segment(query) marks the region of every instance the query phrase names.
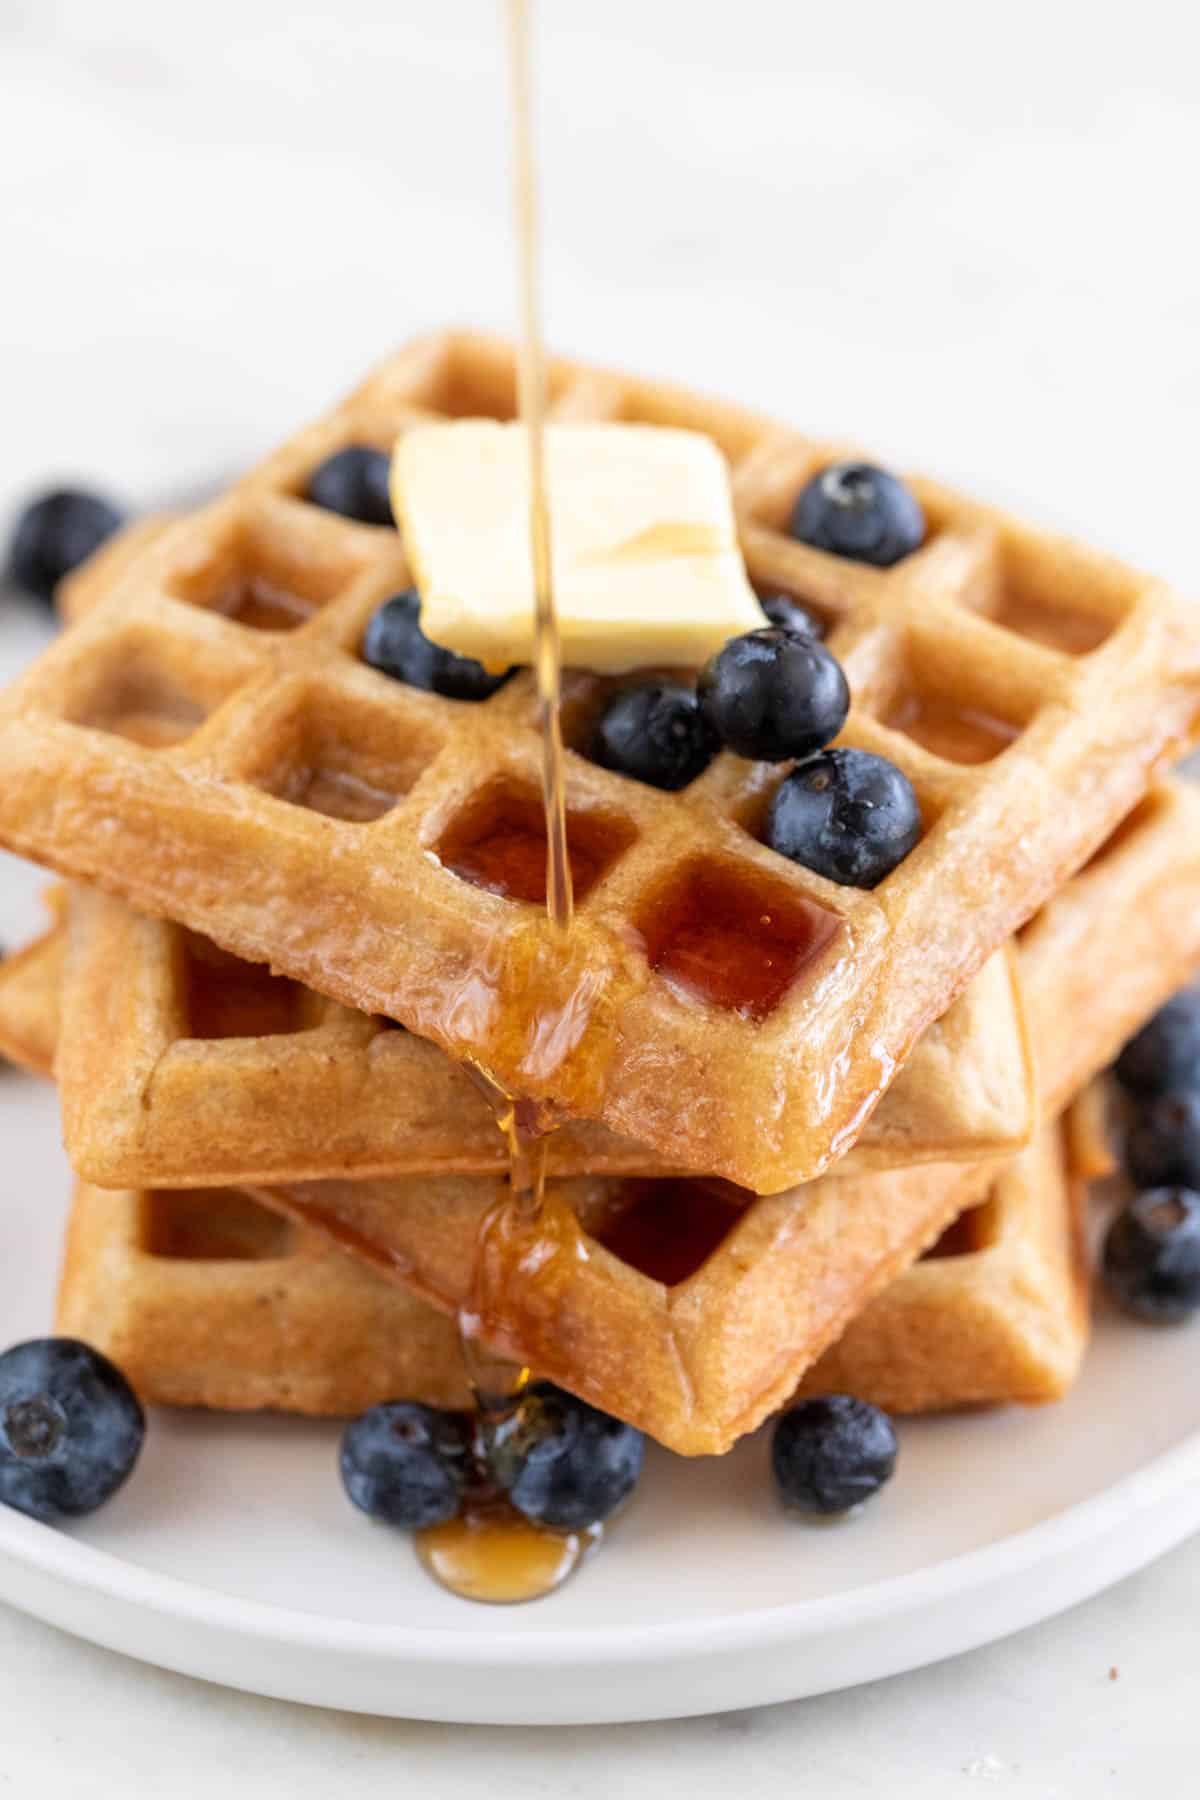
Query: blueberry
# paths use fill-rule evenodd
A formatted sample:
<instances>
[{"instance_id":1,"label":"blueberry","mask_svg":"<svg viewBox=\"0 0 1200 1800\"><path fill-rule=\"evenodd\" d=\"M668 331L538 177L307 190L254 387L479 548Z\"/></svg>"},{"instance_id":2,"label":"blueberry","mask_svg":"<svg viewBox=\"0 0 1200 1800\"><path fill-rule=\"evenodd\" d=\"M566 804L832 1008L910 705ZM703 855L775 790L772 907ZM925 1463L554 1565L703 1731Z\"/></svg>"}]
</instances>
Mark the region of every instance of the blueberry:
<instances>
[{"instance_id":1,"label":"blueberry","mask_svg":"<svg viewBox=\"0 0 1200 1800\"><path fill-rule=\"evenodd\" d=\"M844 724L849 706L849 690L841 666L820 641L772 625L730 640L702 669L697 686L701 709L712 732L739 756L770 762L808 756L827 745Z\"/></svg>"},{"instance_id":2,"label":"blueberry","mask_svg":"<svg viewBox=\"0 0 1200 1800\"><path fill-rule=\"evenodd\" d=\"M492 1427L488 1456L493 1476L519 1512L534 1521L558 1530L580 1530L605 1521L626 1501L638 1482L644 1458L643 1433L546 1382L530 1386L510 1413Z\"/></svg>"},{"instance_id":3,"label":"blueberry","mask_svg":"<svg viewBox=\"0 0 1200 1800\"><path fill-rule=\"evenodd\" d=\"M594 759L605 767L658 788L673 791L684 788L706 768L717 748L717 741L702 714L694 690L674 682L660 681L621 690L610 700L597 726L593 748Z\"/></svg>"},{"instance_id":4,"label":"blueberry","mask_svg":"<svg viewBox=\"0 0 1200 1800\"><path fill-rule=\"evenodd\" d=\"M775 851L841 885L873 889L906 857L920 839L922 824L918 801L909 780L899 768L874 754L849 747L826 751L792 771L777 788L767 814L766 841Z\"/></svg>"},{"instance_id":5,"label":"blueberry","mask_svg":"<svg viewBox=\"0 0 1200 1800\"><path fill-rule=\"evenodd\" d=\"M891 1420L880 1409L847 1395L836 1394L800 1402L783 1413L776 1422L772 1442L772 1469L786 1506L804 1512L829 1515L846 1512L875 1494L893 1474L899 1449Z\"/></svg>"},{"instance_id":6,"label":"blueberry","mask_svg":"<svg viewBox=\"0 0 1200 1800\"><path fill-rule=\"evenodd\" d=\"M1200 1310L1200 1193L1183 1187L1163 1187L1138 1193L1114 1220L1105 1238L1101 1265L1108 1290L1123 1308L1140 1319L1155 1323L1181 1323Z\"/></svg>"},{"instance_id":7,"label":"blueberry","mask_svg":"<svg viewBox=\"0 0 1200 1800\"><path fill-rule=\"evenodd\" d=\"M390 459L386 453L367 446L354 445L330 455L313 472L307 485L306 498L316 506L369 525L390 526L394 524L389 492Z\"/></svg>"},{"instance_id":8,"label":"blueberry","mask_svg":"<svg viewBox=\"0 0 1200 1800\"><path fill-rule=\"evenodd\" d=\"M13 584L46 603L51 602L58 582L73 571L124 523L122 512L103 497L83 490L65 489L47 493L28 505L19 517L10 546L9 573Z\"/></svg>"},{"instance_id":9,"label":"blueberry","mask_svg":"<svg viewBox=\"0 0 1200 1800\"><path fill-rule=\"evenodd\" d=\"M1200 991L1188 989L1176 995L1125 1045L1115 1065L1117 1080L1129 1091L1140 1094L1156 1094L1200 1084Z\"/></svg>"},{"instance_id":10,"label":"blueberry","mask_svg":"<svg viewBox=\"0 0 1200 1800\"><path fill-rule=\"evenodd\" d=\"M825 624L817 615L787 594L780 593L759 596L761 608L772 625L797 635L823 639L825 635Z\"/></svg>"},{"instance_id":11,"label":"blueberry","mask_svg":"<svg viewBox=\"0 0 1200 1800\"><path fill-rule=\"evenodd\" d=\"M395 1401L375 1405L346 1426L341 1443L339 1464L342 1481L350 1500L366 1514L406 1530L416 1530L447 1521L458 1514L471 1466L470 1428L463 1415L438 1410L415 1402Z\"/></svg>"},{"instance_id":12,"label":"blueberry","mask_svg":"<svg viewBox=\"0 0 1200 1800\"><path fill-rule=\"evenodd\" d=\"M1174 1186L1200 1190L1200 1092L1164 1094L1148 1100L1140 1109L1126 1137L1125 1164L1130 1177L1137 1187L1144 1189Z\"/></svg>"},{"instance_id":13,"label":"blueberry","mask_svg":"<svg viewBox=\"0 0 1200 1800\"><path fill-rule=\"evenodd\" d=\"M415 588L390 598L379 608L368 623L362 649L364 660L373 668L404 683L454 699L480 702L493 694L512 676L513 669L492 676L481 663L431 643L422 632L419 621L420 601Z\"/></svg>"},{"instance_id":14,"label":"blueberry","mask_svg":"<svg viewBox=\"0 0 1200 1800\"><path fill-rule=\"evenodd\" d=\"M50 1338L23 1342L0 1355L0 1502L48 1523L93 1512L118 1490L132 1470L143 1444L145 1425L143 1410L124 1376L109 1360L86 1344L67 1338Z\"/></svg>"},{"instance_id":15,"label":"blueberry","mask_svg":"<svg viewBox=\"0 0 1200 1800\"><path fill-rule=\"evenodd\" d=\"M887 568L919 548L925 538L926 524L920 504L908 488L888 471L863 462L845 462L828 466L813 477L800 493L791 517L791 533L798 540L835 555Z\"/></svg>"}]
</instances>

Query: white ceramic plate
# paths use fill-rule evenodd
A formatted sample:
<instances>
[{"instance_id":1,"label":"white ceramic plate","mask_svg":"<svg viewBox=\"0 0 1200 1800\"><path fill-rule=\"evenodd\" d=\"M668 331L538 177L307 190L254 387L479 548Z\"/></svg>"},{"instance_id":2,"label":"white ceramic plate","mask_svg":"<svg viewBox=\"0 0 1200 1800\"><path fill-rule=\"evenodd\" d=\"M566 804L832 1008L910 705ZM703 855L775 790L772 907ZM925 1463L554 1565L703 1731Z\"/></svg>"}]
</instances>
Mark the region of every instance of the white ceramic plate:
<instances>
[{"instance_id":1,"label":"white ceramic plate","mask_svg":"<svg viewBox=\"0 0 1200 1800\"><path fill-rule=\"evenodd\" d=\"M428 1582L405 1540L368 1524L343 1499L335 1469L336 1429L302 1422L155 1414L137 1474L105 1512L67 1534L0 1510L0 1597L82 1636L165 1667L269 1695L383 1714L467 1722L558 1723L646 1719L745 1707L861 1682L960 1652L1054 1613L1134 1570L1200 1526L1200 1328L1158 1333L1103 1314L1082 1385L1060 1408L904 1424L899 1472L888 1490L856 1520L816 1529L783 1517L773 1500L761 1437L722 1461L692 1463L653 1453L637 1498L603 1550L562 1592L526 1609L492 1610L456 1600ZM13 1074L0 1078L0 1338L8 1342L49 1329L60 1229L70 1190L51 1089ZM13 947L37 923L37 873L0 859L0 941ZM0 627L0 677L29 655L40 633L26 620Z\"/></svg>"}]
</instances>

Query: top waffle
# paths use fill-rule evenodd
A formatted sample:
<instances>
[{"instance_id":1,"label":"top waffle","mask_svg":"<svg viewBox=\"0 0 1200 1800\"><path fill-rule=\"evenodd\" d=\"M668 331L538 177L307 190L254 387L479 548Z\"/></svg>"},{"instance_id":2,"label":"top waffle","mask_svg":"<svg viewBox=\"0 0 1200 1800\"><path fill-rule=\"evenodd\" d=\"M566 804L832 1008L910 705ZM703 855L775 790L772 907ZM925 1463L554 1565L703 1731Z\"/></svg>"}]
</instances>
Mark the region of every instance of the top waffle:
<instances>
[{"instance_id":1,"label":"top waffle","mask_svg":"<svg viewBox=\"0 0 1200 1800\"><path fill-rule=\"evenodd\" d=\"M837 887L775 855L756 836L780 770L722 755L682 794L660 793L597 767L581 752L607 684L577 673L566 679L567 798L579 917L568 945L549 937L536 905L474 884L470 872L540 832L540 746L531 680L521 675L483 704L458 703L394 684L356 655L370 613L409 580L398 535L324 514L298 498L313 465L348 441L386 445L414 418L514 413L512 351L475 337L441 336L405 349L334 413L283 447L220 503L164 531L114 575L109 597L28 672L0 704L0 837L14 848L177 921L363 1011L395 1017L457 1056L482 1061L506 1087L649 1144L670 1164L713 1170L763 1192L820 1171L849 1145L921 1031L1136 802L1152 770L1185 747L1200 715L1200 622L1158 582L916 480L931 528L926 547L887 572L861 567L794 544L780 526L806 476L838 451L684 392L555 362L550 379L557 418L629 418L707 429L732 462L747 565L759 586L789 591L824 615L855 696L842 741L887 755L912 779L926 828L912 855L873 893Z\"/></svg>"}]
</instances>

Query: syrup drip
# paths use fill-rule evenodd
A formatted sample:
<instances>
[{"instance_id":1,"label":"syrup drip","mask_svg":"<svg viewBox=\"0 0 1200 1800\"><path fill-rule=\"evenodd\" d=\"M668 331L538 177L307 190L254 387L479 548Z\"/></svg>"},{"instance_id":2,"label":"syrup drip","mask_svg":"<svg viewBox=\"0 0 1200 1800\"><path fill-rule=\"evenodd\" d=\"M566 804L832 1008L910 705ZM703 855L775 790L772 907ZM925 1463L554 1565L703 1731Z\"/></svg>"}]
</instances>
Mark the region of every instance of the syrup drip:
<instances>
[{"instance_id":1,"label":"syrup drip","mask_svg":"<svg viewBox=\"0 0 1200 1800\"><path fill-rule=\"evenodd\" d=\"M458 1316L465 1365L476 1398L476 1482L456 1519L417 1534L416 1549L423 1566L441 1584L461 1597L497 1605L536 1599L560 1586L603 1537L602 1525L580 1533L558 1533L525 1520L487 1478L487 1434L519 1408L531 1371L488 1350L483 1338L508 1285L573 1242L573 1225L562 1202L548 1203L545 1191L546 1134L482 1068L473 1071L491 1101L509 1153L509 1188L482 1220L475 1248L469 1299ZM531 121L529 0L506 0L513 121L514 195L521 325L518 371L519 412L527 433L530 481L530 542L535 604L535 664L542 736L542 790L546 837L545 895L549 930L565 935L573 918L573 871L567 844L564 759L561 726L561 653L554 596L544 442L545 362L538 295L538 223Z\"/></svg>"}]
</instances>

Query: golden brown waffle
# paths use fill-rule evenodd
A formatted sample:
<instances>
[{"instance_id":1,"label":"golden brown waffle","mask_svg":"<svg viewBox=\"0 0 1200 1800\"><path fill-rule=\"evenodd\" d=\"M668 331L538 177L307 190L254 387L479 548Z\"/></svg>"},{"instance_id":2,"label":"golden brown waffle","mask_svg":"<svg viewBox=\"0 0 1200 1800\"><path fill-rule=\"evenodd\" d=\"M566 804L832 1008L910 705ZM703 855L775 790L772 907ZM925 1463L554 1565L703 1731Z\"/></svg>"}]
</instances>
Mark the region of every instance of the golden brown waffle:
<instances>
[{"instance_id":1,"label":"golden brown waffle","mask_svg":"<svg viewBox=\"0 0 1200 1800\"><path fill-rule=\"evenodd\" d=\"M91 1343L117 1362L145 1401L236 1410L279 1409L300 1413L349 1415L388 1397L411 1397L439 1406L465 1406L468 1393L455 1324L312 1234L300 1231L235 1191L137 1193L80 1186L70 1215L55 1329Z\"/></svg>"},{"instance_id":2,"label":"golden brown waffle","mask_svg":"<svg viewBox=\"0 0 1200 1800\"><path fill-rule=\"evenodd\" d=\"M822 1178L787 1194L756 1199L714 1182L580 1180L551 1184L553 1232L543 1257L510 1255L491 1283L486 1335L501 1348L686 1454L721 1451L786 1399L803 1373L875 1296L918 1258L965 1209L985 1200L1000 1165L987 1163ZM1047 1121L1110 1060L1118 1045L1200 964L1200 795L1178 784L1155 790L1082 875L1089 905L1079 904L1073 887L1051 901L1020 943L1020 971L1039 1058ZM504 1190L499 1180L455 1179L297 1184L256 1191L265 1202L318 1229L443 1308L467 1302L482 1222ZM1079 983L1079 968L1108 972L1119 967L1137 971L1128 981Z\"/></svg>"},{"instance_id":3,"label":"golden brown waffle","mask_svg":"<svg viewBox=\"0 0 1200 1800\"><path fill-rule=\"evenodd\" d=\"M57 922L45 933L22 950L0 961L0 1055L34 1073L48 1075L52 1072L58 1035L60 997L66 950L66 932L62 917L66 893L61 893L62 909L57 898L51 906Z\"/></svg>"},{"instance_id":4,"label":"golden brown waffle","mask_svg":"<svg viewBox=\"0 0 1200 1800\"><path fill-rule=\"evenodd\" d=\"M458 1057L477 1057L509 1087L648 1145L667 1163L717 1171L763 1192L822 1169L852 1142L910 1048L1000 943L1031 915L1136 803L1152 772L1190 741L1200 713L1200 619L1156 581L918 480L931 528L927 546L888 572L861 567L794 544L780 529L790 501L832 448L679 390L557 361L550 371L556 417L633 419L706 429L731 459L748 568L759 586L786 589L824 614L855 694L843 741L888 755L913 779L927 827L921 845L874 893L837 888L774 854L755 837L780 770L721 756L683 795L663 794L598 768L579 753L608 685L582 674L566 679L567 796L580 906L568 948L548 936L537 907L484 889L459 872L496 862L540 832L539 741L531 680L519 676L480 706L452 702L390 682L360 663L355 651L374 607L409 580L398 535L324 514L298 498L315 463L350 440L386 445L414 418L514 413L512 351L477 337L441 335L403 350L336 411L291 441L221 502L166 529L114 574L111 591L0 703L0 838L17 850L183 924L363 1012L393 1016Z\"/></svg>"},{"instance_id":5,"label":"golden brown waffle","mask_svg":"<svg viewBox=\"0 0 1200 1800\"><path fill-rule=\"evenodd\" d=\"M487 1105L472 1082L433 1046L226 956L177 927L135 916L121 902L79 891L72 909L74 948L65 985L65 1029L58 1067L68 1153L83 1177L104 1186L185 1185L416 1173L484 1173L501 1167L501 1142ZM1200 797L1179 783L1157 787L1107 849L1065 887L1020 940L1027 967L1047 965L1031 986L1032 1036L1061 1078L1045 1104L1054 1113L1078 1084L1076 1054L1095 1055L1076 1027L1083 1008L1102 1044L1114 1054L1131 1020L1145 1015L1168 985L1182 982L1200 949ZM974 1144L977 1156L996 1154L1018 1139L1028 1114L1019 1040L1010 1025L1001 965L991 963L946 1017L927 1033L840 1171L933 1159L934 1149ZM651 1155L595 1126L572 1125L549 1141L553 1174L660 1174ZM0 1043L50 1037L49 997L30 992L14 1013L5 982L30 989L36 964L16 959L0 969ZM1094 942L1097 919L1106 914L1119 921L1128 952L1098 987L1090 956L1072 953L1073 938ZM1065 995L1067 1005L1037 1005L1037 995Z\"/></svg>"},{"instance_id":6,"label":"golden brown waffle","mask_svg":"<svg viewBox=\"0 0 1200 1800\"><path fill-rule=\"evenodd\" d=\"M102 1186L196 1185L423 1173L487 1173L508 1167L491 1105L476 1084L435 1045L231 957L177 926L135 914L123 903L90 890L73 895L58 1069L66 1147L78 1174ZM1032 1079L1010 956L1005 951L992 958L945 1018L929 1029L847 1160L850 1167L896 1166L947 1158L966 1161L1020 1147L1033 1127ZM660 1158L599 1126L573 1121L549 1139L549 1168L556 1174L664 1174Z\"/></svg>"},{"instance_id":7,"label":"golden brown waffle","mask_svg":"<svg viewBox=\"0 0 1200 1800\"><path fill-rule=\"evenodd\" d=\"M133 1192L79 1185L69 1226L55 1328L86 1340L118 1362L146 1402L185 1406L345 1415L390 1398L411 1398L442 1406L464 1406L470 1400L456 1330L449 1319L354 1257L233 1190ZM991 1402L1050 1400L1064 1392L1077 1371L1087 1335L1087 1293L1078 1226L1078 1182L1068 1179L1061 1134L1052 1128L999 1175L986 1200L960 1217L929 1254L888 1287L805 1378L800 1392L848 1391L900 1413Z\"/></svg>"},{"instance_id":8,"label":"golden brown waffle","mask_svg":"<svg viewBox=\"0 0 1200 1800\"><path fill-rule=\"evenodd\" d=\"M436 1172L479 1173L503 1167L504 1148L481 1090L434 1046L229 956L180 927L134 914L112 898L80 891L72 915L73 952L66 992L67 1024L59 1073L67 1149L82 1177L103 1186L184 1185ZM1027 1049L1007 955L997 953L943 1018L930 1027L842 1165L842 1171L999 1154L1027 1142L1034 1118ZM550 1141L548 1166L553 1174L663 1174L663 1160L596 1125L576 1121L561 1128ZM57 603L70 623L101 603L115 575L172 522L164 516L129 525L60 586Z\"/></svg>"},{"instance_id":9,"label":"golden brown waffle","mask_svg":"<svg viewBox=\"0 0 1200 1800\"><path fill-rule=\"evenodd\" d=\"M846 1391L895 1413L918 1413L999 1402L1043 1402L1059 1398L1074 1381L1085 1349L1088 1329L1088 1282L1082 1226L1085 1180L1072 1164L1066 1131L1052 1125L1000 1173L985 1200L962 1213L927 1254L890 1284L848 1327L802 1379L801 1395Z\"/></svg>"},{"instance_id":10,"label":"golden brown waffle","mask_svg":"<svg viewBox=\"0 0 1200 1800\"><path fill-rule=\"evenodd\" d=\"M965 1164L833 1178L749 1203L745 1192L717 1182L579 1179L551 1184L547 1228L534 1243L524 1238L501 1262L479 1334L498 1352L528 1365L685 1454L721 1453L786 1399L809 1362L889 1280L910 1264L964 1207L985 1196L992 1166ZM329 1238L444 1311L468 1306L481 1228L505 1192L499 1178L443 1177L281 1186L251 1190L263 1203Z\"/></svg>"}]
</instances>

